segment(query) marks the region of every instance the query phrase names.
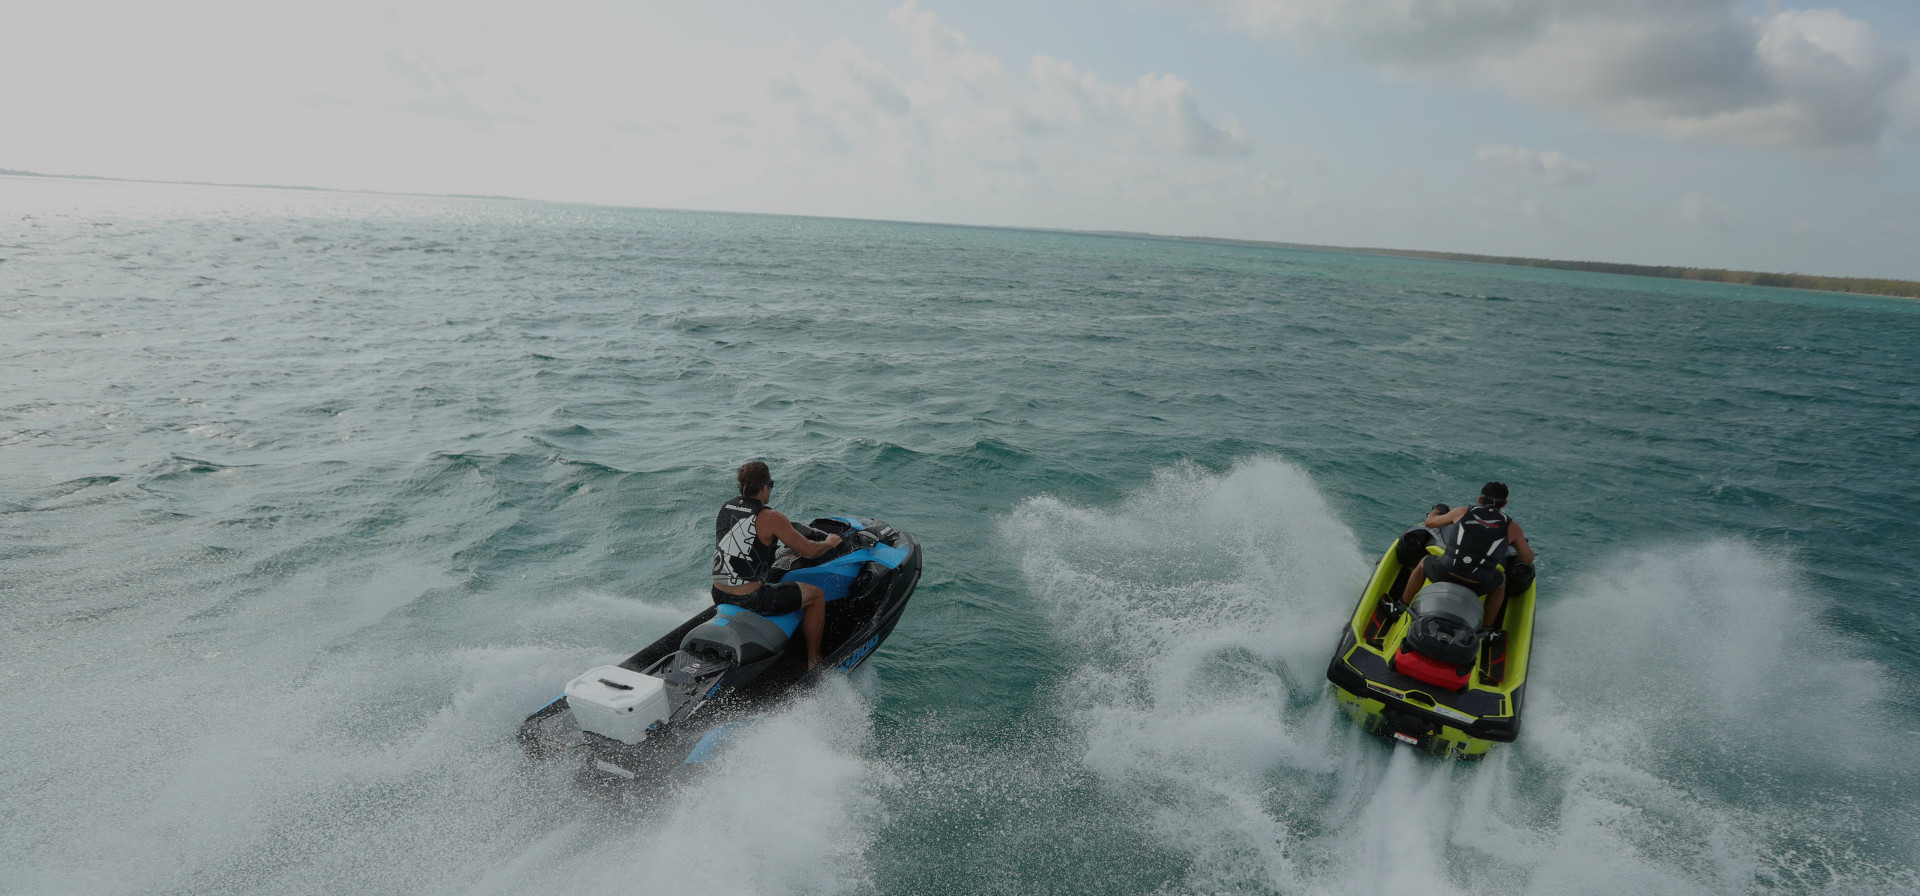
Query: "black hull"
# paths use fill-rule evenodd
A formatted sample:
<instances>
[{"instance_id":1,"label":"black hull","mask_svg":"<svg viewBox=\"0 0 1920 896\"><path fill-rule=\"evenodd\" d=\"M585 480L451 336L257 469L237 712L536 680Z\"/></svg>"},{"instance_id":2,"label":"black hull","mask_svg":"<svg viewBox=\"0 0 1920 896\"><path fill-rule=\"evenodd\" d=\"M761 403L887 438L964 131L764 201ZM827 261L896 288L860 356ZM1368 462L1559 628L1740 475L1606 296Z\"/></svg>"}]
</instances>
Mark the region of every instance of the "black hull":
<instances>
[{"instance_id":1,"label":"black hull","mask_svg":"<svg viewBox=\"0 0 1920 896\"><path fill-rule=\"evenodd\" d=\"M921 547L911 537L899 532L898 537L910 551L907 559L867 591L830 603L821 663L809 672L805 667L804 649L797 635L789 648L773 658L732 670L723 677L692 715L631 745L580 730L563 695L526 718L516 738L530 758L579 762L581 784L622 789L670 782L697 767L705 758L694 754L708 735L724 736L726 725L762 715L783 701L805 694L831 676L849 674L867 660L895 629L921 577ZM678 651L684 636L716 615L710 606L618 664L640 673Z\"/></svg>"}]
</instances>

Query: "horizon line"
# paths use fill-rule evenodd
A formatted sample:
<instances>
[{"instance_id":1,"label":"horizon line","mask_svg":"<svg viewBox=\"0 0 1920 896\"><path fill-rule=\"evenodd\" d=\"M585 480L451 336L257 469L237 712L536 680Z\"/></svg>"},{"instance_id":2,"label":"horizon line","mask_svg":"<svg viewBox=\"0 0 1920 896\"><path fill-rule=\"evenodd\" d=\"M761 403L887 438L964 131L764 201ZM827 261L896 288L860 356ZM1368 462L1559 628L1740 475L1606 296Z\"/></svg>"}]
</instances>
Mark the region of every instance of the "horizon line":
<instances>
[{"instance_id":1,"label":"horizon line","mask_svg":"<svg viewBox=\"0 0 1920 896\"><path fill-rule=\"evenodd\" d=\"M1506 256L1436 250L1346 246L1201 235L1161 234L1142 231L1098 230L1020 225L969 224L934 221L626 205L576 200L551 200L496 194L436 193L311 186L133 178L83 174L56 174L0 168L0 176L256 189L582 205L605 208L805 218L1036 232L1329 252L1573 271L1661 279L1672 279L1894 298L1920 299L1920 281L1895 278L1819 275L1683 266Z\"/></svg>"}]
</instances>

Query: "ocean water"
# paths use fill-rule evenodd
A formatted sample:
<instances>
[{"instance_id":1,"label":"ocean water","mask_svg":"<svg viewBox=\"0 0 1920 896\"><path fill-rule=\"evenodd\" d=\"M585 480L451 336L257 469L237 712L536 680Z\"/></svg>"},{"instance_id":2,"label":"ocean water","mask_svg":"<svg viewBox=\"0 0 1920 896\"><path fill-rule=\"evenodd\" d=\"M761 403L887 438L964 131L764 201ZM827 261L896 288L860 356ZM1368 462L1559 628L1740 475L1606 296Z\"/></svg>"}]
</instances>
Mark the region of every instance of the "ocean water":
<instances>
[{"instance_id":1,"label":"ocean water","mask_svg":"<svg viewBox=\"0 0 1920 896\"><path fill-rule=\"evenodd\" d=\"M1920 303L1727 286L1137 238L438 198L0 177L0 744L0 894L1352 893L1891 893L1920 889L1920 812L1913 759L1920 730ZM796 516L879 515L923 540L927 572L900 628L858 674L777 711L703 777L639 809L584 798L514 747L516 724L580 670L627 654L703 605L712 516L741 461L773 466L776 505ZM1379 553L1435 501L1459 502L1501 478L1541 558L1538 656L1522 738L1479 764L1444 763L1364 737L1336 710L1323 675L1338 629Z\"/></svg>"}]
</instances>

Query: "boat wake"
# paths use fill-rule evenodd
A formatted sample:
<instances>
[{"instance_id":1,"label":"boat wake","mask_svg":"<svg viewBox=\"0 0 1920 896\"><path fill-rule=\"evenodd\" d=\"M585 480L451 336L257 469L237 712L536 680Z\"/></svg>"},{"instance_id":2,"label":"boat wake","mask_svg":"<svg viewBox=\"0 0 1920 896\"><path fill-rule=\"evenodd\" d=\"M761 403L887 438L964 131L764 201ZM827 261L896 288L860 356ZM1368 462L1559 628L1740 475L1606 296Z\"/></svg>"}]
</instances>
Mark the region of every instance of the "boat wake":
<instances>
[{"instance_id":1,"label":"boat wake","mask_svg":"<svg viewBox=\"0 0 1920 896\"><path fill-rule=\"evenodd\" d=\"M1186 859L1180 891L1322 893L1388 892L1687 893L1882 893L1914 886L1919 824L1900 783L1912 774L1891 759L1880 668L1819 620L1821 607L1789 563L1730 540L1661 548L1619 547L1588 557L1546 556L1530 718L1517 743L1476 764L1437 761L1368 737L1336 711L1323 674L1340 624L1369 571L1356 539L1304 472L1283 461L1262 458L1217 475L1190 468L1170 469L1112 508L1080 508L1047 496L1028 500L1007 522L1028 586L1082 658L1055 690L1054 706L1080 740L1080 761L1112 799L1128 804L1142 837Z\"/></svg>"},{"instance_id":2,"label":"boat wake","mask_svg":"<svg viewBox=\"0 0 1920 896\"><path fill-rule=\"evenodd\" d=\"M404 654L266 640L235 656L196 656L146 664L141 700L165 706L195 706L193 716L141 713L139 737L105 742L83 736L86 721L28 706L42 748L87 743L28 805L37 823L0 837L8 893L189 894L329 893L494 894L545 892L620 894L846 892L872 889L866 853L881 824L879 808L891 795L887 767L871 760L872 706L848 679L836 677L803 699L775 709L740 734L701 775L645 807L591 799L572 786L566 770L528 762L509 734L530 706L550 697L565 674L627 647L577 644L579 631L653 631L684 618L686 608L589 594L524 605L523 629L539 643L510 646L418 647ZM598 622L560 634L542 629L555 612ZM124 786L102 788L106 775Z\"/></svg>"},{"instance_id":3,"label":"boat wake","mask_svg":"<svg viewBox=\"0 0 1920 896\"><path fill-rule=\"evenodd\" d=\"M866 855L885 818L883 808L895 789L886 765L861 758L871 753L872 725L869 705L846 678L835 677L808 696L771 713L741 731L703 773L654 801L629 799L554 830L465 892L480 894L546 892L596 894L775 893L798 892L839 893L872 890L873 872Z\"/></svg>"}]
</instances>

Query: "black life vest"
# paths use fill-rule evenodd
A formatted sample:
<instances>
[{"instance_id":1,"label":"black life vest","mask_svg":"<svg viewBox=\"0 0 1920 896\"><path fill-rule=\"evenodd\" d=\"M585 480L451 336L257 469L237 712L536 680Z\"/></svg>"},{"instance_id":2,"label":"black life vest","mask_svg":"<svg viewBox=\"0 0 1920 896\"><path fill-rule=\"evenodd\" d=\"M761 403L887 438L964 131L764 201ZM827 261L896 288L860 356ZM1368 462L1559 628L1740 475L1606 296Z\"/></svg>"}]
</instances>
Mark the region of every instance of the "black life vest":
<instances>
[{"instance_id":1,"label":"black life vest","mask_svg":"<svg viewBox=\"0 0 1920 896\"><path fill-rule=\"evenodd\" d=\"M754 498L736 496L721 507L716 522L716 547L713 561L712 580L716 585L734 586L765 581L772 568L776 551L772 544L764 543L758 538L757 517L767 506Z\"/></svg>"},{"instance_id":2,"label":"black life vest","mask_svg":"<svg viewBox=\"0 0 1920 896\"><path fill-rule=\"evenodd\" d=\"M1456 524L1457 537L1447 556L1447 565L1451 572L1473 580L1488 577L1504 557L1509 546L1512 518L1498 510L1484 505L1471 506Z\"/></svg>"}]
</instances>

